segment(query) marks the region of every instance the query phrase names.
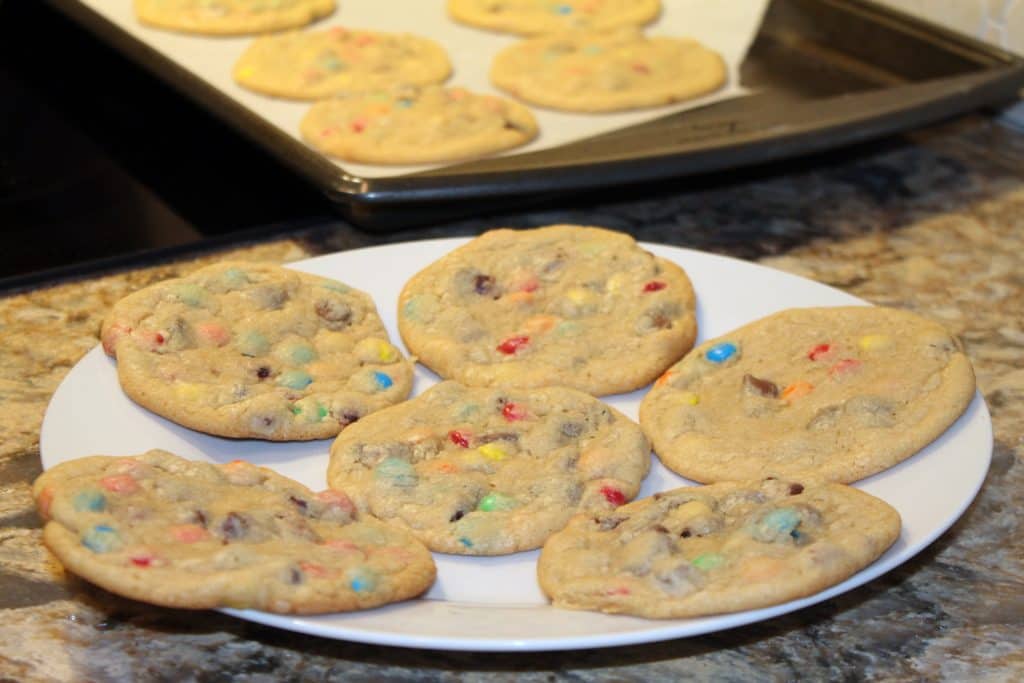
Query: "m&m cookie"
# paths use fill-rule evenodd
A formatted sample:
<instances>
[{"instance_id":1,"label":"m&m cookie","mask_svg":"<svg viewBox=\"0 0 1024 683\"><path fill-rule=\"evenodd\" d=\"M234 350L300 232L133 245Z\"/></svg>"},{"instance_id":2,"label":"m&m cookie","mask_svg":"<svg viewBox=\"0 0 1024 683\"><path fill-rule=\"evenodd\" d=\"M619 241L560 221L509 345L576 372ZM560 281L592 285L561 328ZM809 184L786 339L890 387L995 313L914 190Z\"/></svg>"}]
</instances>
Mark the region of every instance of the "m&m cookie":
<instances>
[{"instance_id":1,"label":"m&m cookie","mask_svg":"<svg viewBox=\"0 0 1024 683\"><path fill-rule=\"evenodd\" d=\"M541 551L537 573L541 587L557 607L628 614L652 618L693 617L761 608L807 596L839 583L874 561L898 538L901 524L898 512L883 501L849 486L808 481L772 479L749 482L729 482L662 492L611 511L575 517L564 530L552 536Z\"/></svg>"},{"instance_id":2,"label":"m&m cookie","mask_svg":"<svg viewBox=\"0 0 1024 683\"><path fill-rule=\"evenodd\" d=\"M334 0L133 0L134 11L141 23L151 26L179 32L218 35L237 35L263 33L300 27L333 13L336 7Z\"/></svg>"},{"instance_id":3,"label":"m&m cookie","mask_svg":"<svg viewBox=\"0 0 1024 683\"><path fill-rule=\"evenodd\" d=\"M439 375L468 385L517 387L568 386L596 395L633 391L648 384L692 347L696 333L695 300L691 283L682 268L645 250L629 235L599 228L559 225L527 230L495 229L452 251L411 278L400 293L399 330L410 352Z\"/></svg>"},{"instance_id":4,"label":"m&m cookie","mask_svg":"<svg viewBox=\"0 0 1024 683\"><path fill-rule=\"evenodd\" d=\"M154 450L135 457L94 456L67 461L45 472L35 481L33 493L44 522L43 540L68 570L118 595L164 606L198 609L229 607L284 613L307 614L363 609L414 597L428 589L437 573L430 553L408 533L357 514L347 496L337 491L315 492L268 469L239 460L221 465L190 461L164 451Z\"/></svg>"},{"instance_id":5,"label":"m&m cookie","mask_svg":"<svg viewBox=\"0 0 1024 683\"><path fill-rule=\"evenodd\" d=\"M653 21L661 11L661 0L448 0L447 7L449 15L457 21L483 29L528 35L586 29L604 29L625 26L639 26Z\"/></svg>"},{"instance_id":6,"label":"m&m cookie","mask_svg":"<svg viewBox=\"0 0 1024 683\"><path fill-rule=\"evenodd\" d=\"M635 497L651 463L649 445L636 423L591 396L565 387L525 390L469 388L453 382L442 382L410 401L376 413L345 430L332 445L327 483L351 496L357 509L409 531L434 551L468 555L498 555L539 547L550 534L563 527L573 514L612 510Z\"/></svg>"},{"instance_id":7,"label":"m&m cookie","mask_svg":"<svg viewBox=\"0 0 1024 683\"><path fill-rule=\"evenodd\" d=\"M697 347L662 376L640 404L640 422L663 463L685 477L702 482L778 477L814 476L837 482L852 482L895 465L933 441L963 413L975 393L973 368L956 339L938 324L903 310L865 306L851 307L789 309L754 322Z\"/></svg>"},{"instance_id":8,"label":"m&m cookie","mask_svg":"<svg viewBox=\"0 0 1024 683\"><path fill-rule=\"evenodd\" d=\"M103 350L116 358L119 381L126 394L138 404L183 426L214 435L279 441L329 438L366 414L406 399L412 387L412 366L391 343L370 296L336 281L268 264L226 262L198 270L185 277L157 283L132 294L115 304L101 328Z\"/></svg>"},{"instance_id":9,"label":"m&m cookie","mask_svg":"<svg viewBox=\"0 0 1024 683\"><path fill-rule=\"evenodd\" d=\"M423 85L443 82L452 70L445 50L434 41L410 34L389 33L334 27L326 30L298 32L294 31L258 38L247 48L234 67L233 76L240 85L255 91L275 96L299 99L318 99L339 93L386 89L400 84Z\"/></svg>"},{"instance_id":10,"label":"m&m cookie","mask_svg":"<svg viewBox=\"0 0 1024 683\"><path fill-rule=\"evenodd\" d=\"M419 87L407 86L342 94L315 103L300 122L300 130L305 141L319 151L342 160L372 164L421 164L462 160L488 155L523 145L537 136L537 124L531 112L521 104L495 95L477 93L461 88L445 88L434 85Z\"/></svg>"},{"instance_id":11,"label":"m&m cookie","mask_svg":"<svg viewBox=\"0 0 1024 683\"><path fill-rule=\"evenodd\" d=\"M692 39L667 37L648 37L635 29L620 29L613 31L587 31L539 36L506 47L495 56L490 73L491 81L499 88L531 104L560 110L580 112L603 112L662 106L708 94L722 87L727 79L726 63L719 54Z\"/></svg>"}]
</instances>

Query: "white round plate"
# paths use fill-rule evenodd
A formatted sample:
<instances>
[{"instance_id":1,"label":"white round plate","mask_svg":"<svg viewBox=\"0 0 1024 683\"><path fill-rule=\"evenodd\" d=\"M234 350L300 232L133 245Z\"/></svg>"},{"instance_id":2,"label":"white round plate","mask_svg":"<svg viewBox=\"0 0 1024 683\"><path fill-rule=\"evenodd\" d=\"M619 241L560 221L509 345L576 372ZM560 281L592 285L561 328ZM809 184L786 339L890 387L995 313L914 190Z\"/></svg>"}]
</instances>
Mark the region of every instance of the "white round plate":
<instances>
[{"instance_id":1,"label":"white round plate","mask_svg":"<svg viewBox=\"0 0 1024 683\"><path fill-rule=\"evenodd\" d=\"M489 559L436 554L438 581L422 599L357 613L291 617L253 611L226 610L241 619L330 638L405 647L486 651L540 651L617 646L697 635L767 619L814 604L864 584L914 556L948 528L972 501L987 472L992 450L991 421L979 394L961 418L934 443L894 468L859 482L856 486L891 503L903 517L902 536L878 561L839 585L806 598L763 609L695 619L655 620L555 609L548 604L535 582L536 551ZM127 455L158 447L189 458L218 462L242 458L272 468L316 490L324 489L330 441L278 443L217 438L182 428L135 405L120 391L114 362L97 346L70 371L48 405L41 433L42 462L46 469L69 459L96 454ZM786 307L866 304L842 292L811 281L743 261L661 245L645 244L646 249L680 264L688 273L697 292L699 342ZM400 288L412 275L466 240L445 238L336 253L292 264L295 269L332 277L372 294L393 339L397 341L396 308ZM666 470L655 460L640 496L692 483ZM635 420L642 391L605 398L608 402ZM438 380L428 371L418 366L414 393L420 393Z\"/></svg>"}]
</instances>

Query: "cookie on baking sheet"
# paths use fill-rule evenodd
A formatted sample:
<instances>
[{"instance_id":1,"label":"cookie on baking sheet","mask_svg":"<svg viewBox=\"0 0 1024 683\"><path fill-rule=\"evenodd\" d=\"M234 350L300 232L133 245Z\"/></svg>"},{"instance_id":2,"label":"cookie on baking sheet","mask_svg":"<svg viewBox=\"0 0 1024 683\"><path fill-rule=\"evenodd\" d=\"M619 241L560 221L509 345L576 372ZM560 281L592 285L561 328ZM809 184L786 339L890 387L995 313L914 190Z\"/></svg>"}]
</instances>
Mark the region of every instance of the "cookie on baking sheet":
<instances>
[{"instance_id":1,"label":"cookie on baking sheet","mask_svg":"<svg viewBox=\"0 0 1024 683\"><path fill-rule=\"evenodd\" d=\"M371 519L358 518L350 500L339 491L316 493L270 470L241 461L220 465L190 461L158 449L133 457L93 456L64 462L39 476L32 491L45 524L43 540L68 570L118 595L164 606L199 609L229 607L302 614L362 609L413 597L425 591L435 579L435 567L430 553L409 534Z\"/></svg>"},{"instance_id":2,"label":"cookie on baking sheet","mask_svg":"<svg viewBox=\"0 0 1024 683\"><path fill-rule=\"evenodd\" d=\"M640 405L640 422L664 464L685 477L703 482L757 478L767 476L819 476L830 481L851 482L883 470L905 459L935 439L961 415L976 393L972 366L956 340L939 325L909 312L889 308L857 307L787 309L700 345L659 379Z\"/></svg>"},{"instance_id":3,"label":"cookie on baking sheet","mask_svg":"<svg viewBox=\"0 0 1024 683\"><path fill-rule=\"evenodd\" d=\"M563 527L573 513L609 510L635 497L650 465L650 447L636 423L592 397L571 389L553 387L525 391L465 387L455 382L442 382L415 399L366 418L343 432L333 443L328 472L328 484L348 493L359 509L412 532L432 550L467 555L500 555L539 547L551 533Z\"/></svg>"},{"instance_id":4,"label":"cookie on baking sheet","mask_svg":"<svg viewBox=\"0 0 1024 683\"><path fill-rule=\"evenodd\" d=\"M159 28L188 33L223 35L238 35L271 32L301 27L333 13L336 6L335 0L134 0L134 7L137 18L144 24Z\"/></svg>"},{"instance_id":5,"label":"cookie on baking sheet","mask_svg":"<svg viewBox=\"0 0 1024 683\"><path fill-rule=\"evenodd\" d=\"M303 138L317 150L343 160L372 164L414 164L455 161L488 155L520 146L537 136L537 124L529 110L516 102L491 95L477 94L461 88L443 88L439 86L403 87L394 90L340 95L315 103L299 124Z\"/></svg>"},{"instance_id":6,"label":"cookie on baking sheet","mask_svg":"<svg viewBox=\"0 0 1024 683\"><path fill-rule=\"evenodd\" d=\"M719 54L690 39L645 36L637 30L622 29L608 32L589 31L540 36L504 48L495 56L490 72L491 81L498 87L532 104L560 110L583 112L603 112L661 106L701 96L717 90L725 84L727 77L726 64Z\"/></svg>"},{"instance_id":7,"label":"cookie on baking sheet","mask_svg":"<svg viewBox=\"0 0 1024 683\"><path fill-rule=\"evenodd\" d=\"M185 277L161 282L127 296L111 308L100 333L105 352L116 357L119 382L127 395L142 406L185 427L220 436L274 440L305 440L333 437L348 424L373 411L406 399L412 387L412 366L391 343L370 296L336 281L268 264L227 262L203 268Z\"/></svg>"},{"instance_id":8,"label":"cookie on baking sheet","mask_svg":"<svg viewBox=\"0 0 1024 683\"><path fill-rule=\"evenodd\" d=\"M597 395L631 391L648 384L692 347L696 332L694 292L682 268L647 252L628 235L600 228L560 225L528 230L494 229L449 253L414 276L402 289L399 305L399 330L408 348L420 361L443 377L474 386L569 386Z\"/></svg>"},{"instance_id":9,"label":"cookie on baking sheet","mask_svg":"<svg viewBox=\"0 0 1024 683\"><path fill-rule=\"evenodd\" d=\"M425 85L443 82L451 73L451 66L445 50L434 41L410 34L388 33L335 27L327 30L302 32L296 31L257 38L240 57L233 70L233 76L239 84L252 90L274 96L298 99L319 99L341 92L347 92L386 89L400 84Z\"/></svg>"},{"instance_id":10,"label":"cookie on baking sheet","mask_svg":"<svg viewBox=\"0 0 1024 683\"><path fill-rule=\"evenodd\" d=\"M657 18L661 10L661 0L448 0L447 8L450 16L457 21L480 28L496 31L530 35L580 29L603 29L631 25L639 26L650 22Z\"/></svg>"},{"instance_id":11,"label":"cookie on baking sheet","mask_svg":"<svg viewBox=\"0 0 1024 683\"><path fill-rule=\"evenodd\" d=\"M880 499L845 485L768 479L760 482L728 483L671 490L601 514L579 515L544 545L538 564L538 583L556 607L629 614L651 618L693 617L761 608L811 595L841 582L876 560L899 537L901 522L897 511Z\"/></svg>"}]
</instances>

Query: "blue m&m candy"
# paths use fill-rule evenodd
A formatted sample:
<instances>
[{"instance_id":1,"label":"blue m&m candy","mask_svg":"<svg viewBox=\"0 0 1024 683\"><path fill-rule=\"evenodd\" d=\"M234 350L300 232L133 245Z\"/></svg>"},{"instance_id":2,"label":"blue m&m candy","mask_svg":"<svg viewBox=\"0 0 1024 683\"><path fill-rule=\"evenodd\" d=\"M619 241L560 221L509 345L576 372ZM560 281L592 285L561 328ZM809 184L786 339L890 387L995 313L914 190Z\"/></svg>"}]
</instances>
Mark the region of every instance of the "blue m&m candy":
<instances>
[{"instance_id":1,"label":"blue m&m candy","mask_svg":"<svg viewBox=\"0 0 1024 683\"><path fill-rule=\"evenodd\" d=\"M120 537L113 527L106 525L96 525L86 533L81 539L82 545L97 553L105 553L117 549L121 544Z\"/></svg>"},{"instance_id":2,"label":"blue m&m candy","mask_svg":"<svg viewBox=\"0 0 1024 683\"><path fill-rule=\"evenodd\" d=\"M91 512L101 512L105 510L106 506L106 500L103 494L94 490L86 490L76 494L73 499L73 506L75 511L82 512L88 511Z\"/></svg>"},{"instance_id":3,"label":"blue m&m candy","mask_svg":"<svg viewBox=\"0 0 1024 683\"><path fill-rule=\"evenodd\" d=\"M726 361L737 353L738 349L736 345L730 342L721 342L708 349L705 353L706 359L714 363L722 363Z\"/></svg>"}]
</instances>

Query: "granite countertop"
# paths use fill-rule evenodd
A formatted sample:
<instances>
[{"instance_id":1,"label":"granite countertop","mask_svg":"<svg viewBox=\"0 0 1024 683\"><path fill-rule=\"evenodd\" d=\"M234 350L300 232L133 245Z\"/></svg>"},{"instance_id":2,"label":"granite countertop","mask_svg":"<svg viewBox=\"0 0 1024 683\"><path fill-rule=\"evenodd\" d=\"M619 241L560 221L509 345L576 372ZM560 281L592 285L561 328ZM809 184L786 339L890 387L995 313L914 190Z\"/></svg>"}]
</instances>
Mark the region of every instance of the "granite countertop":
<instances>
[{"instance_id":1,"label":"granite countertop","mask_svg":"<svg viewBox=\"0 0 1024 683\"><path fill-rule=\"evenodd\" d=\"M114 301L139 287L225 256L221 253L42 288L0 299L0 626L0 679L34 680L449 680L568 679L634 681L692 678L732 680L843 679L932 680L1019 680L1024 678L1024 529L1016 503L1024 482L1024 136L974 116L901 139L711 182L683 180L648 191L605 192L602 200L571 209L549 209L463 221L421 231L371 236L337 223L310 228L282 240L235 246L230 256L280 262L371 243L432 236L473 234L487 227L574 222L625 230L642 239L730 254L821 281L879 304L910 309L940 322L963 339L992 414L995 436L994 461L979 496L960 521L917 557L879 579L838 598L773 620L702 637L603 650L517 654L483 654L409 650L326 640L263 627L212 612L174 611L117 598L64 573L40 542L41 528L30 498L30 483L39 472L39 428L48 399L64 375L96 342L102 316Z\"/></svg>"}]
</instances>

